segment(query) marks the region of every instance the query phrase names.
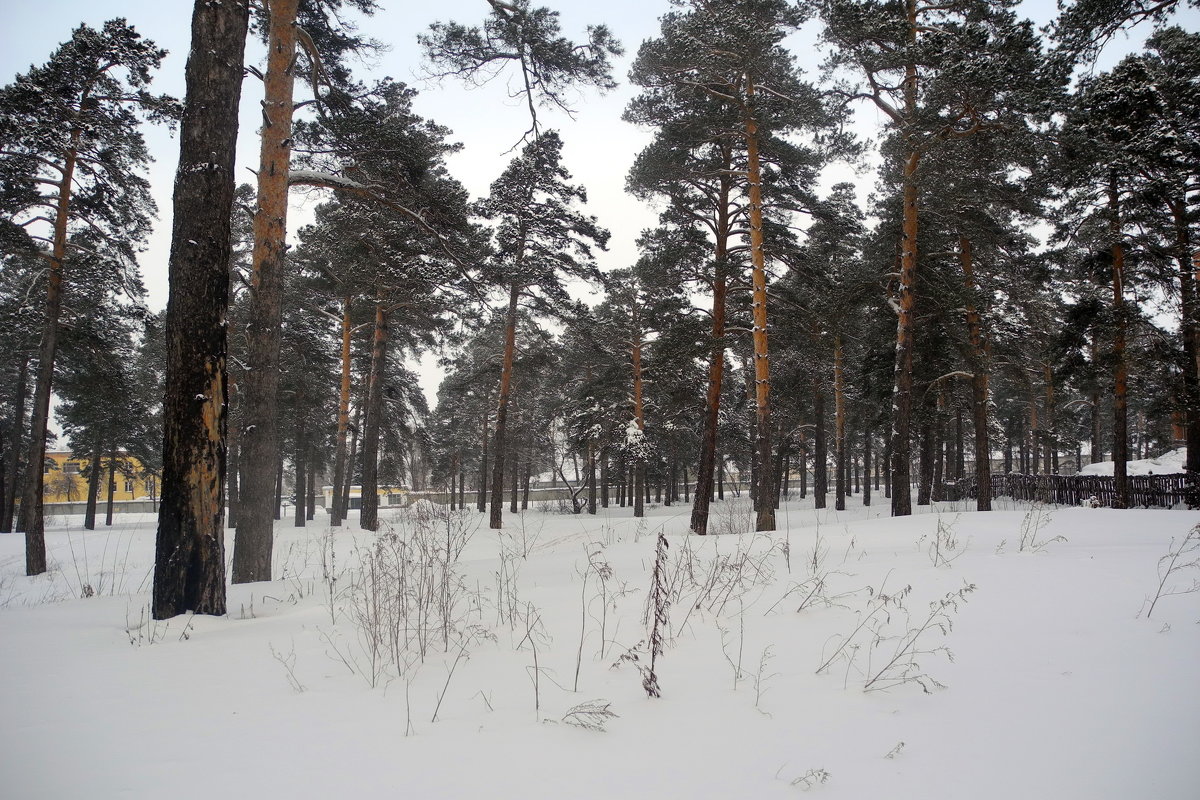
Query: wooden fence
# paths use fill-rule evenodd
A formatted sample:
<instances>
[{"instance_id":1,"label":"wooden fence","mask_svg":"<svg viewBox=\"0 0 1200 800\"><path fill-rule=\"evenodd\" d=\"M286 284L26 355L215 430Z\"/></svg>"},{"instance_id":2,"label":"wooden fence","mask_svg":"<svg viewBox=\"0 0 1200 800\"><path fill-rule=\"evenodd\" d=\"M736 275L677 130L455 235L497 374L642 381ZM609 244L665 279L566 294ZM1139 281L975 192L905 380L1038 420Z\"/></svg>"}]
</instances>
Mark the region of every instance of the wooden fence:
<instances>
[{"instance_id":1,"label":"wooden fence","mask_svg":"<svg viewBox=\"0 0 1200 800\"><path fill-rule=\"evenodd\" d=\"M993 497L1006 496L1017 500L1046 502L1061 505L1079 505L1093 500L1099 506L1112 507L1115 497L1115 479L1111 476L1079 475L1068 476L1054 475L1030 475L1011 473L991 476ZM1129 507L1173 507L1183 503L1189 508L1200 507L1200 478L1189 474L1176 474L1128 476ZM964 497L976 497L974 478L949 488L948 494Z\"/></svg>"}]
</instances>

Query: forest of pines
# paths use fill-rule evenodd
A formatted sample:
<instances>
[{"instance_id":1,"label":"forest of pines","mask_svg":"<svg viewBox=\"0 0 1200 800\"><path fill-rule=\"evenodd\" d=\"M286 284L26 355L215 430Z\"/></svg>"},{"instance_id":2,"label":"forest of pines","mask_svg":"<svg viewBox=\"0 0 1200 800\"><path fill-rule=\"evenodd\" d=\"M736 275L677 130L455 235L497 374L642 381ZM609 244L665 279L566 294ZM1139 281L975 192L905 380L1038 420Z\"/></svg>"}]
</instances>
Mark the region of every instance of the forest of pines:
<instances>
[{"instance_id":1,"label":"forest of pines","mask_svg":"<svg viewBox=\"0 0 1200 800\"><path fill-rule=\"evenodd\" d=\"M1114 460L1111 506L1132 504L1125 463L1186 444L1188 471L1200 470L1200 35L1176 24L1193 1L1069 0L1051 25L1037 28L1011 0L681 0L663 3L657 36L623 45L603 23L565 32L556 11L523 1L479 0L479 19L415 30L431 78L474 86L498 80L527 112L486 194L473 198L447 164L459 147L450 130L414 111L414 86L355 75L359 64L382 46L348 22L377 12L375 0L196 1L182 99L153 93L164 52L123 19L78 28L53 52L0 90L0 531L24 532L27 575L47 571L43 518L48 446L84 457L90 520L122 452L160 486L152 614L226 613L226 584L271 580L273 531L285 505L303 527L325 497L329 524L377 530L381 499L404 488L459 509L478 509L497 530L541 487L556 486L568 513L595 514L600 506L690 505L690 530L710 533L710 502L731 492L750 492L757 530L773 531L781 494L813 492L817 506L889 502L896 517L936 500L969 496L989 511L998 475L1071 475L1086 463ZM576 108L625 81L634 88L623 119L647 135L626 177L626 190L657 213L657 225L642 231L613 231L563 158ZM171 126L180 146L170 226L169 299L164 310L149 309L138 262L155 218L143 126ZM239 107L260 103L260 149L251 186L235 176ZM1132 28L1153 30L1142 47L1103 70L1096 58ZM636 237L638 257L615 270L597 262L615 236ZM436 352L442 375L432 407L421 389L415 359ZM821 67L804 71L792 49L798 30L820 41ZM306 224L288 226L290 192L320 197ZM854 135L853 114L865 106L881 121L875 137ZM821 176L833 165L857 165L861 180L827 186ZM228 577L224 528L237 527ZM247 61L247 38L265 57Z\"/></svg>"}]
</instances>

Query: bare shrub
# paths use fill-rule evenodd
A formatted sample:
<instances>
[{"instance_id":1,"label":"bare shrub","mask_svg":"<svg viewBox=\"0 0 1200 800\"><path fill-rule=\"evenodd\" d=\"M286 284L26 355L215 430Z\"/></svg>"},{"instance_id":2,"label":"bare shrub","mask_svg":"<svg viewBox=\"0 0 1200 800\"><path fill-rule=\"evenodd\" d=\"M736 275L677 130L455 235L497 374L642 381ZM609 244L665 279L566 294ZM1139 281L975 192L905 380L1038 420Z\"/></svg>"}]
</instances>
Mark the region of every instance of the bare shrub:
<instances>
[{"instance_id":1,"label":"bare shrub","mask_svg":"<svg viewBox=\"0 0 1200 800\"><path fill-rule=\"evenodd\" d=\"M1167 553L1158 560L1158 571L1159 581L1153 598L1146 598L1150 606L1145 615L1149 619L1159 599L1169 596L1192 593L1200 591L1200 579L1193 578L1190 584L1181 586L1173 585L1168 588L1167 581L1184 571L1200 569L1200 523L1192 528L1177 547L1173 536Z\"/></svg>"},{"instance_id":2,"label":"bare shrub","mask_svg":"<svg viewBox=\"0 0 1200 800\"><path fill-rule=\"evenodd\" d=\"M561 722L577 727L598 732L605 732L610 720L619 716L611 710L611 703L600 700L591 700L577 705L567 710L561 718Z\"/></svg>"},{"instance_id":3,"label":"bare shrub","mask_svg":"<svg viewBox=\"0 0 1200 800\"><path fill-rule=\"evenodd\" d=\"M1040 538L1041 531L1052 521L1053 516L1044 503L1035 501L1023 517L1019 530L1019 552L1039 552L1051 543L1060 542L1066 544L1067 540L1064 536L1058 535L1046 540Z\"/></svg>"}]
</instances>

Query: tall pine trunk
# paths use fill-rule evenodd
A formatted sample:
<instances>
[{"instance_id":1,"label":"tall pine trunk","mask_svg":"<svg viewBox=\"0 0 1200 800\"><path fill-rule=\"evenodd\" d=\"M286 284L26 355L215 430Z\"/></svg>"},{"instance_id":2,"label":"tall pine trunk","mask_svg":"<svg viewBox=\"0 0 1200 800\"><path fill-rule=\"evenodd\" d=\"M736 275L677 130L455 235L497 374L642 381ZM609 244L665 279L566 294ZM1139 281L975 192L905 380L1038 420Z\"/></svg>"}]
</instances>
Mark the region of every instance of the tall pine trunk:
<instances>
[{"instance_id":1,"label":"tall pine trunk","mask_svg":"<svg viewBox=\"0 0 1200 800\"><path fill-rule=\"evenodd\" d=\"M918 196L917 171L922 156L915 139L910 139L903 167L903 197L901 251L892 417L893 422L890 442L892 503L891 510L893 516L911 515L911 427L913 407L913 363L918 243ZM905 120L914 121L917 113L917 92L918 74L915 62L909 62L905 68L904 90L905 102ZM909 45L915 50L918 24L916 0L906 0ZM907 135L915 138L915 131Z\"/></svg>"},{"instance_id":2,"label":"tall pine trunk","mask_svg":"<svg viewBox=\"0 0 1200 800\"><path fill-rule=\"evenodd\" d=\"M819 382L814 385L813 409L814 413L814 471L813 482L814 508L822 509L827 507L826 498L828 483L827 463L828 457L825 429L824 394Z\"/></svg>"},{"instance_id":3,"label":"tall pine trunk","mask_svg":"<svg viewBox=\"0 0 1200 800\"><path fill-rule=\"evenodd\" d=\"M52 245L46 277L47 284L42 333L39 347L25 477L23 481L19 528L25 533L26 555L26 574L32 576L47 571L42 508L46 433L48 423L54 364L57 350L62 299L62 287L68 230L68 217L78 150L82 130L76 126L71 133L64 160L54 221Z\"/></svg>"},{"instance_id":4,"label":"tall pine trunk","mask_svg":"<svg viewBox=\"0 0 1200 800\"><path fill-rule=\"evenodd\" d=\"M249 367L244 378L243 404L241 509L232 562L233 584L270 580L273 539L273 511L271 502L279 455L277 405L282 297L282 278L286 249L288 180L292 134L293 95L296 48L296 19L299 0L271 0L267 60L256 213L253 222L255 240L246 332Z\"/></svg>"},{"instance_id":5,"label":"tall pine trunk","mask_svg":"<svg viewBox=\"0 0 1200 800\"><path fill-rule=\"evenodd\" d=\"M180 158L174 187L172 237L169 265L170 292L166 315L166 360L162 486L157 530L152 615L162 620L189 611L220 616L226 612L223 498L227 401L225 320L228 300L235 156L244 53L249 17L248 4L233 2L217 4L196 0L192 21L192 46L185 71L187 91L180 136Z\"/></svg>"},{"instance_id":6,"label":"tall pine trunk","mask_svg":"<svg viewBox=\"0 0 1200 800\"><path fill-rule=\"evenodd\" d=\"M9 478L4 490L3 501L0 505L0 533L12 532L21 467L20 453L22 445L22 432L25 426L25 408L27 388L29 357L28 353L21 353L15 397L15 405L11 429L12 437L7 474Z\"/></svg>"},{"instance_id":7,"label":"tall pine trunk","mask_svg":"<svg viewBox=\"0 0 1200 800\"><path fill-rule=\"evenodd\" d=\"M510 288L509 302L506 314L506 320L502 370L497 409L497 418L494 442L494 461L492 469L491 495L489 525L490 529L500 529L502 525L503 486L505 462L505 442L507 418L515 356L515 341L518 304L520 287L514 282Z\"/></svg>"},{"instance_id":8,"label":"tall pine trunk","mask_svg":"<svg viewBox=\"0 0 1200 800\"><path fill-rule=\"evenodd\" d=\"M86 530L94 530L101 477L102 437L97 433L92 448L89 469L88 494L85 509L85 514L83 526Z\"/></svg>"},{"instance_id":9,"label":"tall pine trunk","mask_svg":"<svg viewBox=\"0 0 1200 800\"><path fill-rule=\"evenodd\" d=\"M306 468L306 451L304 439L303 423L297 419L297 430L294 460L295 505L293 517L294 527L305 527L307 507L307 486L308 478Z\"/></svg>"},{"instance_id":10,"label":"tall pine trunk","mask_svg":"<svg viewBox=\"0 0 1200 800\"><path fill-rule=\"evenodd\" d=\"M634 517L644 517L645 507L643 496L646 478L646 468L644 446L645 423L643 395L642 366L641 362L642 346L640 319L635 300L635 306L632 317L632 336L631 357L633 377L634 420L642 439L639 443L639 450L634 455L635 484L634 499Z\"/></svg>"},{"instance_id":11,"label":"tall pine trunk","mask_svg":"<svg viewBox=\"0 0 1200 800\"><path fill-rule=\"evenodd\" d=\"M360 496L360 527L365 530L378 530L378 456L382 411L383 386L388 336L388 316L383 304L382 289L376 298L372 353L362 443L362 478Z\"/></svg>"},{"instance_id":12,"label":"tall pine trunk","mask_svg":"<svg viewBox=\"0 0 1200 800\"><path fill-rule=\"evenodd\" d=\"M749 194L749 215L753 294L752 300L755 391L758 457L758 509L756 531L772 531L776 530L775 513L775 483L772 466L770 388L768 337L767 293L762 225L762 178L758 148L758 122L749 112L745 121ZM747 100L751 107L754 101L754 82L747 80Z\"/></svg>"},{"instance_id":13,"label":"tall pine trunk","mask_svg":"<svg viewBox=\"0 0 1200 800\"><path fill-rule=\"evenodd\" d=\"M969 350L972 370L972 419L974 431L976 502L978 511L990 511L992 498L990 451L988 415L990 368L984 336L982 318L976 301L977 287L974 275L973 248L970 239L964 236L959 239L959 255L967 291L965 312L968 329Z\"/></svg>"},{"instance_id":14,"label":"tall pine trunk","mask_svg":"<svg viewBox=\"0 0 1200 800\"><path fill-rule=\"evenodd\" d=\"M719 183L714 259L712 322L709 371L700 455L697 469L695 499L690 518L690 530L701 535L706 534L709 517L709 509L717 465L717 446L724 365L726 312L728 281L726 272L727 244L730 229L729 204L732 183L724 173ZM727 147L723 153L724 165L727 171L732 168L732 153ZM685 477L685 503L689 488Z\"/></svg>"},{"instance_id":15,"label":"tall pine trunk","mask_svg":"<svg viewBox=\"0 0 1200 800\"><path fill-rule=\"evenodd\" d=\"M835 450L836 472L835 510L845 510L846 484L846 423L843 344L841 334L835 332L834 341L834 378L835 400Z\"/></svg>"},{"instance_id":16,"label":"tall pine trunk","mask_svg":"<svg viewBox=\"0 0 1200 800\"><path fill-rule=\"evenodd\" d=\"M1125 262L1118 184L1115 173L1110 176L1108 194L1111 244L1113 307L1114 324L1112 356L1113 360L1113 416L1114 508L1127 508L1129 503L1127 471L1128 451L1127 410L1126 317L1124 294Z\"/></svg>"},{"instance_id":17,"label":"tall pine trunk","mask_svg":"<svg viewBox=\"0 0 1200 800\"><path fill-rule=\"evenodd\" d=\"M1200 471L1200 369L1196 360L1200 357L1200 347L1198 347L1196 282L1192 267L1192 248L1186 195L1182 193L1168 203L1172 216L1176 235L1175 252L1179 275L1181 306L1180 330L1182 335L1184 354L1182 373L1184 388L1185 434L1187 451L1185 467L1190 472Z\"/></svg>"},{"instance_id":18,"label":"tall pine trunk","mask_svg":"<svg viewBox=\"0 0 1200 800\"><path fill-rule=\"evenodd\" d=\"M236 407L227 410L227 437L226 504L226 525L231 528L237 528L239 502L240 498L240 438L238 434L238 425L234 420L236 412ZM230 380L229 385L229 392L231 396L236 390L236 385Z\"/></svg>"},{"instance_id":19,"label":"tall pine trunk","mask_svg":"<svg viewBox=\"0 0 1200 800\"><path fill-rule=\"evenodd\" d=\"M349 420L351 374L351 325L350 310L352 298L348 296L343 300L343 310L341 322L341 371L333 484L335 488L330 511L330 525L339 527L347 515L340 491L336 491L343 483L347 465L347 439Z\"/></svg>"}]
</instances>

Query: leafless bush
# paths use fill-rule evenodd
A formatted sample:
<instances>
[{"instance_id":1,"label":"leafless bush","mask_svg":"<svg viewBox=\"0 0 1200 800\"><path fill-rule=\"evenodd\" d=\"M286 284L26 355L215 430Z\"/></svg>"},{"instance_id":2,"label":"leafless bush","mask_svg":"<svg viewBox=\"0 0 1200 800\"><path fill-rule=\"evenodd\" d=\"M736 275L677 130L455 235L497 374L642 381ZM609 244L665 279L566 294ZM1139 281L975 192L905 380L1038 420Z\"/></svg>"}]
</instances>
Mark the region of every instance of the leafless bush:
<instances>
[{"instance_id":1,"label":"leafless bush","mask_svg":"<svg viewBox=\"0 0 1200 800\"><path fill-rule=\"evenodd\" d=\"M619 716L611 710L611 703L600 700L591 700L577 705L567 710L561 718L561 722L581 728L599 732L605 732L609 721Z\"/></svg>"},{"instance_id":2,"label":"leafless bush","mask_svg":"<svg viewBox=\"0 0 1200 800\"><path fill-rule=\"evenodd\" d=\"M365 677L373 688L384 678L405 677L415 665L423 662L434 647L449 653L451 645L473 640L480 629L469 625L472 610L478 613L478 605L469 602L470 595L457 563L476 526L464 515L432 512L418 504L402 513L395 528L387 523L372 545L360 552L361 567L348 591L347 614L356 629L360 656L349 657L339 652L342 661Z\"/></svg>"},{"instance_id":3,"label":"leafless bush","mask_svg":"<svg viewBox=\"0 0 1200 800\"><path fill-rule=\"evenodd\" d=\"M896 643L884 665L877 670L869 669L870 676L863 687L865 691L883 690L907 683L917 683L925 693L931 693L930 685L940 689L945 687L927 674L919 661L923 657L940 653L953 663L953 652L945 645L928 645L926 634L934 630L940 631L946 637L953 629L953 614L957 612L959 604L967 602L967 595L975 590L975 584L965 584L960 590L947 593L944 597L930 603L928 614L914 624L911 619L907 621L906 630L896 639ZM877 627L875 646L879 646L886 638Z\"/></svg>"},{"instance_id":4,"label":"leafless bush","mask_svg":"<svg viewBox=\"0 0 1200 800\"><path fill-rule=\"evenodd\" d=\"M716 513L713 517L708 531L710 535L731 535L748 533L754 531L755 523L753 505L747 497L746 499L728 499L715 505Z\"/></svg>"},{"instance_id":5,"label":"leafless bush","mask_svg":"<svg viewBox=\"0 0 1200 800\"><path fill-rule=\"evenodd\" d=\"M880 591L871 595L854 628L846 635L832 638L838 644L817 670L819 675L837 661L845 662L847 681L852 671L862 677L864 691L879 691L914 682L926 693L944 686L929 675L922 665L924 657L940 654L953 662L953 653L945 644L930 644L929 634L936 630L946 637L953 629L953 615L975 589L975 585L964 583L963 587L930 603L928 613L915 618L905 606L913 588L907 585L898 592L890 594ZM884 653L883 666L875 663L877 650ZM867 655L863 664L861 652L865 649Z\"/></svg>"},{"instance_id":6,"label":"leafless bush","mask_svg":"<svg viewBox=\"0 0 1200 800\"><path fill-rule=\"evenodd\" d=\"M959 515L948 522L939 514L937 518L937 527L933 536L923 535L918 540L918 546L925 545L925 549L934 567L949 566L966 552L959 539L955 530Z\"/></svg>"},{"instance_id":7,"label":"leafless bush","mask_svg":"<svg viewBox=\"0 0 1200 800\"><path fill-rule=\"evenodd\" d=\"M804 773L788 781L789 785L800 789L806 791L825 783L831 778L831 774L823 768L811 768ZM774 777L778 780L787 780L779 776L787 765L783 764L776 773Z\"/></svg>"},{"instance_id":8,"label":"leafless bush","mask_svg":"<svg viewBox=\"0 0 1200 800\"><path fill-rule=\"evenodd\" d=\"M274 649L273 644L269 643L269 649L274 659L281 664L285 671L288 682L292 689L298 694L303 692L307 689L297 678L294 671L296 660L294 641L290 650L286 655Z\"/></svg>"},{"instance_id":9,"label":"leafless bush","mask_svg":"<svg viewBox=\"0 0 1200 800\"><path fill-rule=\"evenodd\" d=\"M769 663L774 658L773 645L767 645L761 653L758 668L754 676L753 683L755 691L755 709L767 716L772 716L761 707L762 700L768 690L768 682L779 674L767 672Z\"/></svg>"},{"instance_id":10,"label":"leafless bush","mask_svg":"<svg viewBox=\"0 0 1200 800\"><path fill-rule=\"evenodd\" d=\"M657 659L663 655L664 633L669 623L670 598L667 590L666 573L668 566L668 542L661 528L657 536L656 555L652 575L652 585L647 597L646 616L644 621L650 623L649 646L650 663L643 671L643 686L649 697L661 697L661 692L656 671Z\"/></svg>"},{"instance_id":11,"label":"leafless bush","mask_svg":"<svg viewBox=\"0 0 1200 800\"><path fill-rule=\"evenodd\" d=\"M1051 543L1060 542L1064 543L1068 541L1064 536L1058 535L1046 540L1039 539L1041 531L1052 521L1052 514L1043 502L1034 502L1023 518L1019 530L1019 552L1038 552Z\"/></svg>"},{"instance_id":12,"label":"leafless bush","mask_svg":"<svg viewBox=\"0 0 1200 800\"><path fill-rule=\"evenodd\" d=\"M869 587L863 587L837 592L830 592L830 581L834 576L851 577L849 573L840 568L846 564L855 549L855 541L851 537L838 568L827 567L829 548L817 526L812 550L806 556L805 564L809 577L801 582L792 582L783 595L764 612L764 617L773 611L785 600L794 595L801 598L800 604L796 609L797 613L815 606L846 608L845 600L865 591L869 591Z\"/></svg>"},{"instance_id":13,"label":"leafless bush","mask_svg":"<svg viewBox=\"0 0 1200 800\"><path fill-rule=\"evenodd\" d=\"M1158 572L1159 580L1155 594L1152 599L1147 597L1150 606L1145 616L1149 619L1159 599L1163 597L1192 593L1200 591L1200 579L1193 578L1189 585L1167 587L1168 580L1186 570L1200 569L1200 523L1192 528L1177 547L1173 537L1167 554L1158 560Z\"/></svg>"}]
</instances>

